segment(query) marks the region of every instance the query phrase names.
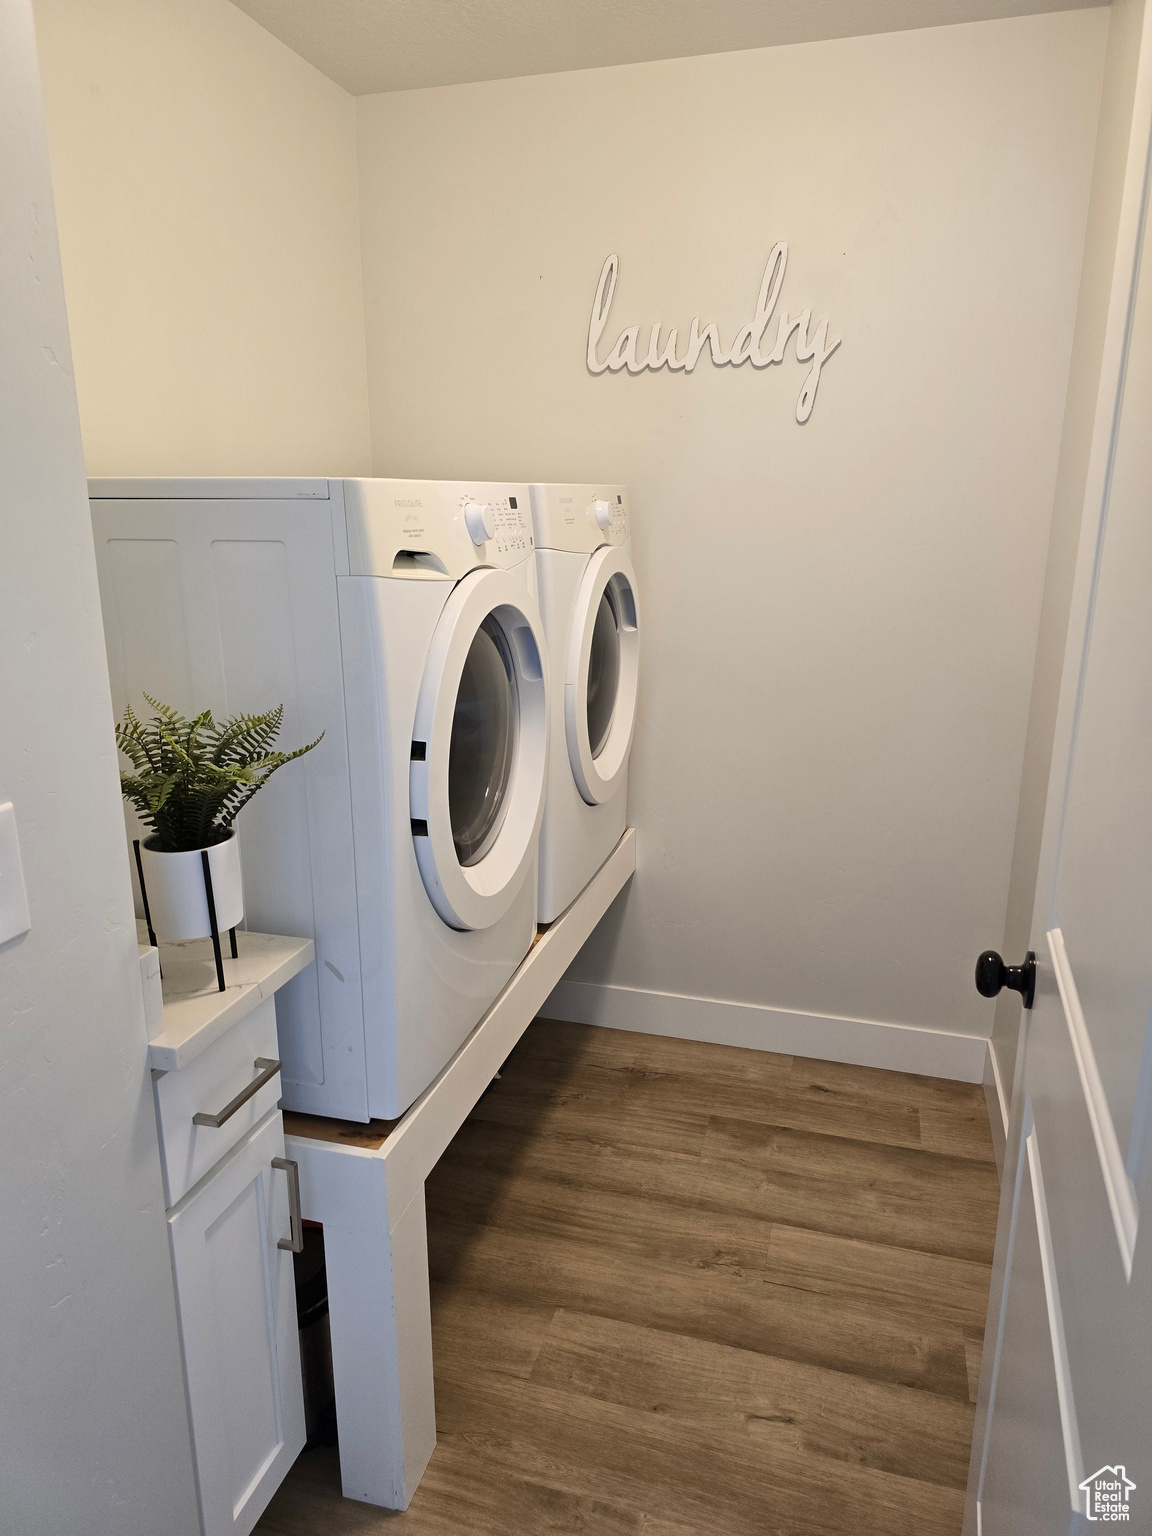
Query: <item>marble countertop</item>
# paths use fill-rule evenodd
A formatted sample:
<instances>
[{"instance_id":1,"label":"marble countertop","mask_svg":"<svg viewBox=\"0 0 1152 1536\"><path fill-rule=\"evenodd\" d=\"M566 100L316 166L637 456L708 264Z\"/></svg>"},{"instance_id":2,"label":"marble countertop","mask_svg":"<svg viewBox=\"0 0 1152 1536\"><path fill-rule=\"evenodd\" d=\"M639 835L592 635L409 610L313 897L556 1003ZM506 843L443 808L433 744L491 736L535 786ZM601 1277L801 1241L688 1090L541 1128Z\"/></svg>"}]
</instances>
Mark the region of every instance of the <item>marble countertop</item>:
<instances>
[{"instance_id":1,"label":"marble countertop","mask_svg":"<svg viewBox=\"0 0 1152 1536\"><path fill-rule=\"evenodd\" d=\"M228 957L226 936L223 961L226 991L218 991L211 939L159 944L159 962L163 972L162 983L156 972L156 951L148 945L145 924L137 922L145 995L152 989L151 1005L146 1009L150 1024L149 1064L155 1071L181 1070L259 1004L314 960L315 950L313 940L237 931L238 959Z\"/></svg>"}]
</instances>

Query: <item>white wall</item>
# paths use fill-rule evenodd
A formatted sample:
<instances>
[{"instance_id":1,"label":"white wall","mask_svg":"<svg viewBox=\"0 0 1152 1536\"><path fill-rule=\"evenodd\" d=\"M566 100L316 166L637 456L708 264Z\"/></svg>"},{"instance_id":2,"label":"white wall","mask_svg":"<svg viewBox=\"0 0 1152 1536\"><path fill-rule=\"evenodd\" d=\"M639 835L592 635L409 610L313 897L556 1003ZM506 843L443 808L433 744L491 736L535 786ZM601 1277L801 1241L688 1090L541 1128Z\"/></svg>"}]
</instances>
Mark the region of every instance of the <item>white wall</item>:
<instances>
[{"instance_id":1,"label":"white wall","mask_svg":"<svg viewBox=\"0 0 1152 1536\"><path fill-rule=\"evenodd\" d=\"M645 613L643 702L634 755L632 818L641 831L639 874L571 973L585 982L986 1034L991 1016L971 985L975 954L1001 937L1095 135L1107 13L1079 12L358 99L373 466L379 474L626 480L632 485ZM801 367L591 376L584 364L592 292L605 255L618 251L622 266L606 345L627 322L677 324L716 319L726 342L750 315L766 254L778 238L792 243L781 307L810 306L842 336L806 427L793 419ZM634 995L598 992L597 1016L612 1024L637 1018Z\"/></svg>"},{"instance_id":2,"label":"white wall","mask_svg":"<svg viewBox=\"0 0 1152 1536\"><path fill-rule=\"evenodd\" d=\"M35 0L84 445L90 475L362 473L368 466L368 433L352 99L225 0Z\"/></svg>"},{"instance_id":3,"label":"white wall","mask_svg":"<svg viewBox=\"0 0 1152 1536\"><path fill-rule=\"evenodd\" d=\"M0 4L0 663L0 800L15 802L32 920L31 932L0 947L0 1527L18 1536L191 1536L198 1526L156 1137L96 578L28 0Z\"/></svg>"},{"instance_id":4,"label":"white wall","mask_svg":"<svg viewBox=\"0 0 1152 1536\"><path fill-rule=\"evenodd\" d=\"M1052 520L1002 950L1009 963L1016 963L1028 948L1066 638L1095 414L1135 90L1144 0L1112 0L1103 90L1072 356ZM992 1043L1003 1098L1010 1094L1021 1011L1018 995L1005 991L996 1002Z\"/></svg>"}]
</instances>

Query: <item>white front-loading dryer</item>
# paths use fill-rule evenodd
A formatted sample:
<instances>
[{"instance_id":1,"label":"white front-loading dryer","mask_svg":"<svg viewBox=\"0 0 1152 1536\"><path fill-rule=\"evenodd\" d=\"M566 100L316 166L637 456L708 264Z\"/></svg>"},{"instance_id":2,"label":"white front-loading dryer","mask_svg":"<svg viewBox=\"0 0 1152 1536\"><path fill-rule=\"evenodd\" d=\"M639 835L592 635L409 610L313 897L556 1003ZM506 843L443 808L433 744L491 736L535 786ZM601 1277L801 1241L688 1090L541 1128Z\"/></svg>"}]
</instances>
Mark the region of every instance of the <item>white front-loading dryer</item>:
<instances>
[{"instance_id":1,"label":"white front-loading dryer","mask_svg":"<svg viewBox=\"0 0 1152 1536\"><path fill-rule=\"evenodd\" d=\"M547 655L537 593L527 486L379 480L334 481L94 481L90 488L115 709L157 696L184 712L257 713L283 702L282 741L293 746L325 732L319 747L272 779L237 821L248 928L315 937L317 963L277 994L277 1016L286 1107L361 1120L397 1118L432 1081L482 1017L530 948L536 931L537 861L548 752Z\"/></svg>"},{"instance_id":2,"label":"white front-loading dryer","mask_svg":"<svg viewBox=\"0 0 1152 1536\"><path fill-rule=\"evenodd\" d=\"M536 484L531 491L540 605L547 645L551 681L547 791L540 844L539 921L547 923L558 917L584 888L618 842L626 827L628 768L636 716L639 657L639 607L636 578L632 567L628 498L624 486Z\"/></svg>"}]
</instances>

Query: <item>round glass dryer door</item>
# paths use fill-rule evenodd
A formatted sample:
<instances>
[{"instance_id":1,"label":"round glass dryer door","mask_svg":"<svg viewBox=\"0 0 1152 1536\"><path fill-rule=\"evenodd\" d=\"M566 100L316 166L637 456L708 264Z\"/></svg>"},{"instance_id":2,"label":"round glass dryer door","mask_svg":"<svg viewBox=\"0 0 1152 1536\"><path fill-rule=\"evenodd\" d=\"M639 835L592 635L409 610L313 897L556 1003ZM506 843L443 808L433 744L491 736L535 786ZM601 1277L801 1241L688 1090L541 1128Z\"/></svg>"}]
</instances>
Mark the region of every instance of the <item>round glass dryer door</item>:
<instances>
[{"instance_id":1,"label":"round glass dryer door","mask_svg":"<svg viewBox=\"0 0 1152 1536\"><path fill-rule=\"evenodd\" d=\"M613 587L610 582L601 593L593 625L587 677L587 721L590 747L593 758L599 756L608 738L612 724L619 683L621 645L618 606Z\"/></svg>"},{"instance_id":2,"label":"round glass dryer door","mask_svg":"<svg viewBox=\"0 0 1152 1536\"><path fill-rule=\"evenodd\" d=\"M410 807L414 848L424 885L439 915L448 925L461 930L488 928L508 911L530 869L542 815L546 753L546 687L544 634L536 603L521 580L505 569L476 570L457 584L444 607L429 650L414 722L410 774Z\"/></svg>"},{"instance_id":3,"label":"round glass dryer door","mask_svg":"<svg viewBox=\"0 0 1152 1536\"><path fill-rule=\"evenodd\" d=\"M574 605L565 684L565 728L571 768L582 797L589 805L608 801L624 779L634 729L639 651L639 619L635 577L626 553L617 547L601 547L590 559Z\"/></svg>"}]
</instances>

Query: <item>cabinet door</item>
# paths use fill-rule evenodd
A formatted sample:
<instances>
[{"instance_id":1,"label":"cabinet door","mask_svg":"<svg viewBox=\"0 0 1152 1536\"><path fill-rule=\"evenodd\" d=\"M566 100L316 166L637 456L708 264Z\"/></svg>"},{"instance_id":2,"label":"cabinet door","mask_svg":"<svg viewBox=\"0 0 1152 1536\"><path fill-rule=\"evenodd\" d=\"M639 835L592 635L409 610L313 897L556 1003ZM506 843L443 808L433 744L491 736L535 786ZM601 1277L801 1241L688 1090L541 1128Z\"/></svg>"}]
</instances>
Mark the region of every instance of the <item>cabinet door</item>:
<instances>
[{"instance_id":1,"label":"cabinet door","mask_svg":"<svg viewBox=\"0 0 1152 1536\"><path fill-rule=\"evenodd\" d=\"M305 1435L292 1255L277 1244L290 1233L287 1174L272 1167L272 1159L284 1155L283 1119L278 1111L269 1116L202 1187L170 1215L169 1220L204 1536L247 1536L303 1446Z\"/></svg>"}]
</instances>

